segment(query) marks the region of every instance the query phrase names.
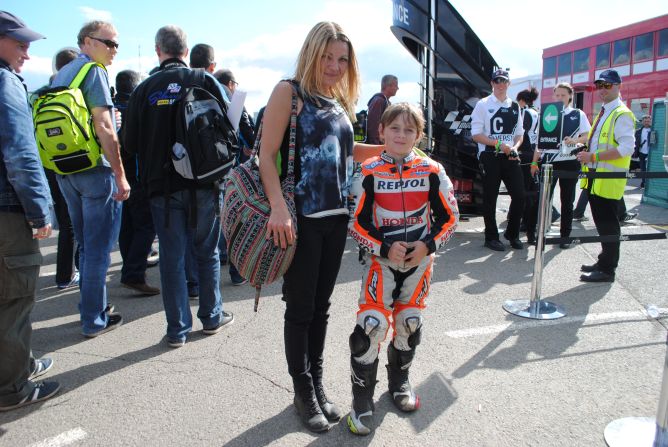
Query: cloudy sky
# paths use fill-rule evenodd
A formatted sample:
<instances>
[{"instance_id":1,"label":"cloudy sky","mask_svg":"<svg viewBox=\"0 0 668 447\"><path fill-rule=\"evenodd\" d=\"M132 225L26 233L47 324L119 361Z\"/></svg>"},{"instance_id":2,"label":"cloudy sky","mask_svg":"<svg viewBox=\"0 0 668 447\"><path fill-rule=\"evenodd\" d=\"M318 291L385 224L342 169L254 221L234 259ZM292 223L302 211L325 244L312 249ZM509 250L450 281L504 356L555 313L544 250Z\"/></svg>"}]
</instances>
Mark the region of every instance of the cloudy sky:
<instances>
[{"instance_id":1,"label":"cloudy sky","mask_svg":"<svg viewBox=\"0 0 668 447\"><path fill-rule=\"evenodd\" d=\"M64 46L76 46L76 36L83 23L92 19L113 21L119 32L120 50L109 71L112 78L119 70L132 69L147 72L157 64L153 41L156 30L166 24L177 24L187 32L189 44L207 43L215 47L218 66L232 69L242 89L248 92L246 104L249 111L255 111L264 105L276 82L292 74L296 56L309 29L318 21L329 20L340 23L352 40L359 60L363 83L358 109L364 108L369 98L379 90L379 81L383 74L390 73L399 76L400 88L396 100L419 102L419 66L391 33L392 0L292 0L288 1L254 0L200 0L189 2L169 0L116 0L105 2L61 0L55 3L42 0L3 0L1 8L19 16L33 29L47 36L46 40L34 42L30 48L31 60L27 62L22 73L31 90L45 84L52 71L52 56ZM668 13L665 0L644 0L632 5L622 0L562 0L549 10L546 3L529 0L452 0L451 2L474 30L500 65L510 68L514 78L541 72L541 49L612 28Z\"/></svg>"}]
</instances>

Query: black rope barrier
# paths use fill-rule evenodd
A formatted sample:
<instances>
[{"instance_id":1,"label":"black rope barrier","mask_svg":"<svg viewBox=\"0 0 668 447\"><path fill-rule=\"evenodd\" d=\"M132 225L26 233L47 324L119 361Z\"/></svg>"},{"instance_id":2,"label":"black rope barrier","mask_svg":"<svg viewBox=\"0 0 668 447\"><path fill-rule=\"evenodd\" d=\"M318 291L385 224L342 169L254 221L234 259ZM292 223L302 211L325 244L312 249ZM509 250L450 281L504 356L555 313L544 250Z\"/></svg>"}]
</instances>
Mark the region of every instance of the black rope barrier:
<instances>
[{"instance_id":1,"label":"black rope barrier","mask_svg":"<svg viewBox=\"0 0 668 447\"><path fill-rule=\"evenodd\" d=\"M546 245L565 244L571 244L598 243L633 241L650 240L667 239L667 233L648 233L646 234L632 234L634 235L623 234L618 236L614 235L596 236L583 236L569 237L545 238L544 242Z\"/></svg>"},{"instance_id":2,"label":"black rope barrier","mask_svg":"<svg viewBox=\"0 0 668 447\"><path fill-rule=\"evenodd\" d=\"M560 178L576 178L581 179L585 178L592 179L613 179L626 178L630 179L635 178L668 178L668 172L624 172L609 172L587 171L589 172L572 171L557 170L553 171L553 176Z\"/></svg>"}]
</instances>

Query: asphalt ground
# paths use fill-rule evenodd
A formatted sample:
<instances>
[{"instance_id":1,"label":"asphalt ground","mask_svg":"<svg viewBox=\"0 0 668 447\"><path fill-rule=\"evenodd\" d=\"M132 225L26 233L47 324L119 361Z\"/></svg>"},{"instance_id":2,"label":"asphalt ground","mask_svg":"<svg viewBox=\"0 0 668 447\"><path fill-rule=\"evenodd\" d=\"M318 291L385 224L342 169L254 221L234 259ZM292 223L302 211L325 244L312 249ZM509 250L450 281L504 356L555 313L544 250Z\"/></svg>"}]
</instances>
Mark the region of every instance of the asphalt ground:
<instances>
[{"instance_id":1,"label":"asphalt ground","mask_svg":"<svg viewBox=\"0 0 668 447\"><path fill-rule=\"evenodd\" d=\"M652 304L668 312L668 240L623 242L620 265L615 283L595 284L579 282L580 265L594 263L600 244L582 244L568 250L546 247L541 299L561 305L568 316L554 321L527 320L507 313L501 307L506 300L530 299L535 248L494 252L483 247L482 217L461 223L459 231L436 260L433 283L425 315L425 331L411 370L411 379L423 402L416 413L403 414L394 408L387 390L385 345L381 350L376 398L375 431L365 438L351 434L343 420L326 434L314 435L302 426L293 407L291 385L283 353L283 304L278 283L264 288L258 313L252 313L254 290L248 286L234 287L224 267L222 289L225 310L235 312L235 322L215 336L203 336L198 319L184 348L171 349L162 342L166 326L161 296L139 297L119 285L121 257L115 250L108 276L109 297L124 318L123 327L89 341L81 336L77 307L78 289L57 290L54 283L56 235L43 242L44 259L33 317L33 349L36 356L51 355L56 365L43 379L60 381L62 389L54 399L0 415L0 446L52 445L239 446L401 445L446 446L605 446L603 433L607 423L626 416L656 416L666 350L666 320L647 317L645 307ZM325 379L329 396L347 412L351 402L348 337L354 326L362 269L357 260L357 249L349 239L332 302L325 365ZM638 218L622 230L628 234L655 232L668 225L668 209L639 204L641 191L631 181L626 196L628 210L640 212ZM596 235L592 222L575 223L574 235ZM503 225L508 197L500 197L498 221ZM148 269L149 283L159 285L158 268Z\"/></svg>"}]
</instances>

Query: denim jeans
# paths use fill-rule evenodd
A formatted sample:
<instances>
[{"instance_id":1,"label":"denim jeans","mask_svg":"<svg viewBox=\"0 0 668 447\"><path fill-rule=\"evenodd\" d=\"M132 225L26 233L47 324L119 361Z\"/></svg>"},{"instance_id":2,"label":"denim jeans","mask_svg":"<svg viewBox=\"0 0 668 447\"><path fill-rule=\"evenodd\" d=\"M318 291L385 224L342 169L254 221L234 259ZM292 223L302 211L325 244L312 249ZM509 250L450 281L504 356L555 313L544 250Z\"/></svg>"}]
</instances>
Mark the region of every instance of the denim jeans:
<instances>
[{"instance_id":1,"label":"denim jeans","mask_svg":"<svg viewBox=\"0 0 668 447\"><path fill-rule=\"evenodd\" d=\"M150 200L154 225L159 238L161 284L163 301L167 320L167 337L174 340L184 340L187 334L192 328L192 319L186 285L185 260L190 238L192 240L193 252L196 263L200 289L198 317L205 328L215 328L222 318L222 303L220 289L220 266L218 256L218 242L220 234L220 213L222 197L221 192L208 189L199 189L195 191L195 204L192 203L190 190L174 192L170 196L167 204L164 196L154 196ZM192 204L197 206L197 214L196 228L191 227L190 216ZM169 218L169 224L166 226L166 205Z\"/></svg>"},{"instance_id":2,"label":"denim jeans","mask_svg":"<svg viewBox=\"0 0 668 447\"><path fill-rule=\"evenodd\" d=\"M194 250L192 245L186 251L185 267L186 269L186 278L188 286L198 286L199 280L196 265L196 261L193 250ZM231 262L227 254L226 240L223 233L221 232L218 245L219 259L226 259L229 265L228 270L229 274L232 279L236 276L240 276L238 270ZM188 242L192 244L192 240Z\"/></svg>"},{"instance_id":3,"label":"denim jeans","mask_svg":"<svg viewBox=\"0 0 668 447\"><path fill-rule=\"evenodd\" d=\"M57 180L67 205L76 241L79 245L80 267L80 300L79 307L83 334L91 334L106 327L108 319L105 309L107 305L106 274L110 263L110 253L118 238L121 220L121 202L114 200L112 196L117 190L112 171L109 167L97 167L86 171L65 176L58 175Z\"/></svg>"}]
</instances>

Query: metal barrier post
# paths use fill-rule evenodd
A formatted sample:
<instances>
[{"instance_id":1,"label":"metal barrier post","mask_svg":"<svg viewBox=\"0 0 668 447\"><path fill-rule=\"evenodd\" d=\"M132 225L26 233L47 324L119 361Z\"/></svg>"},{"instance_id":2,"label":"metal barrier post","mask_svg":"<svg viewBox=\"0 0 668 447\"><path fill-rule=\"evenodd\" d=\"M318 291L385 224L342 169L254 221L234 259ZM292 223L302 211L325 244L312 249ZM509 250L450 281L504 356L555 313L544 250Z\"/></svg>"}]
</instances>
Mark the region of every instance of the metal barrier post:
<instances>
[{"instance_id":1,"label":"metal barrier post","mask_svg":"<svg viewBox=\"0 0 668 447\"><path fill-rule=\"evenodd\" d=\"M553 170L553 165L548 163L543 165L541 184L540 188L539 215L534 267L534 271L532 281L531 300L507 300L503 305L503 309L510 313L521 317L533 319L548 320L560 318L566 315L562 309L553 303L541 300L542 275L544 255L544 244L547 222L549 222L548 214L551 212L550 188L552 180Z\"/></svg>"},{"instance_id":2,"label":"metal barrier post","mask_svg":"<svg viewBox=\"0 0 668 447\"><path fill-rule=\"evenodd\" d=\"M667 350L664 364L663 377L656 419L648 417L631 417L619 419L613 421L607 425L604 431L604 437L606 442L609 447L668 447L668 350Z\"/></svg>"}]
</instances>

